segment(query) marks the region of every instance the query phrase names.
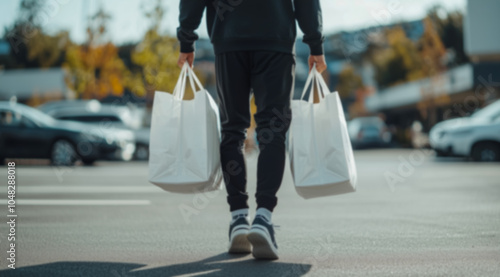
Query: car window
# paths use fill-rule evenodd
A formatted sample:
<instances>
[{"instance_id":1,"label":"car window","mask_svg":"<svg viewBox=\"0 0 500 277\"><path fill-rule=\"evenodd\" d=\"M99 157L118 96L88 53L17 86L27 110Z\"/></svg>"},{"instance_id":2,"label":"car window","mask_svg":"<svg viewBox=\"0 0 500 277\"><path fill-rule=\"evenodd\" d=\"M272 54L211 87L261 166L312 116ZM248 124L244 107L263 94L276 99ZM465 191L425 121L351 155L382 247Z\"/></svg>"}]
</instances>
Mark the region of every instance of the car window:
<instances>
[{"instance_id":1,"label":"car window","mask_svg":"<svg viewBox=\"0 0 500 277\"><path fill-rule=\"evenodd\" d=\"M18 113L8 110L3 110L1 111L0 112L0 126L21 127L19 126L26 127L35 127L37 126L34 122Z\"/></svg>"},{"instance_id":2,"label":"car window","mask_svg":"<svg viewBox=\"0 0 500 277\"><path fill-rule=\"evenodd\" d=\"M114 116L61 116L63 117L59 117L59 119L66 120L72 120L76 121L92 123L107 122L121 122L121 121L118 117Z\"/></svg>"},{"instance_id":3,"label":"car window","mask_svg":"<svg viewBox=\"0 0 500 277\"><path fill-rule=\"evenodd\" d=\"M0 110L0 126L11 126L9 127L20 126L21 124L21 115L12 111L8 110Z\"/></svg>"},{"instance_id":4,"label":"car window","mask_svg":"<svg viewBox=\"0 0 500 277\"><path fill-rule=\"evenodd\" d=\"M20 111L23 115L23 117L25 117L32 123L39 126L40 125L51 125L55 123L54 118L47 114L39 110L33 108L27 107L23 107Z\"/></svg>"},{"instance_id":5,"label":"car window","mask_svg":"<svg viewBox=\"0 0 500 277\"><path fill-rule=\"evenodd\" d=\"M31 120L23 116L21 116L20 125L24 127L32 128L37 127L37 124Z\"/></svg>"},{"instance_id":6,"label":"car window","mask_svg":"<svg viewBox=\"0 0 500 277\"><path fill-rule=\"evenodd\" d=\"M499 115L500 111L500 100L497 100L497 101L487 106L476 112L472 115L472 117L477 118L489 118L493 119L495 116Z\"/></svg>"}]
</instances>

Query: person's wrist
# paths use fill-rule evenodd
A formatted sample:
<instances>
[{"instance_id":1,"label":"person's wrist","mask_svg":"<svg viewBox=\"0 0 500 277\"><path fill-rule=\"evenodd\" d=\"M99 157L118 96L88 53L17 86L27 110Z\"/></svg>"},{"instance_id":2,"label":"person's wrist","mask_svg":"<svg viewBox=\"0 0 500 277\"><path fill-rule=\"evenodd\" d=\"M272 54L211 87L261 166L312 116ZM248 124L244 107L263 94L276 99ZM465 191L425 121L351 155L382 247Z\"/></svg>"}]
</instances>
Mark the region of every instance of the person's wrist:
<instances>
[{"instance_id":1,"label":"person's wrist","mask_svg":"<svg viewBox=\"0 0 500 277\"><path fill-rule=\"evenodd\" d=\"M324 55L324 53L323 44L318 44L316 45L309 45L310 51L310 55L313 56L319 56Z\"/></svg>"},{"instance_id":2,"label":"person's wrist","mask_svg":"<svg viewBox=\"0 0 500 277\"><path fill-rule=\"evenodd\" d=\"M183 53L188 54L194 52L194 43L182 43L181 41L180 46L180 52Z\"/></svg>"}]
</instances>

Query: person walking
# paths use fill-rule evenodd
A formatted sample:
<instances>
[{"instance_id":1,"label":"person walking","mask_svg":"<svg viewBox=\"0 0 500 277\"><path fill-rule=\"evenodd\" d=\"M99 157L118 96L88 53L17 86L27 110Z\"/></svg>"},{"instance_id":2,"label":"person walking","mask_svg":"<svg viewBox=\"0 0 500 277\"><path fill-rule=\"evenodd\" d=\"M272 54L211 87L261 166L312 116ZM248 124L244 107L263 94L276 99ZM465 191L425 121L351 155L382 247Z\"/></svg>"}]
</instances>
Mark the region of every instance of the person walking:
<instances>
[{"instance_id":1,"label":"person walking","mask_svg":"<svg viewBox=\"0 0 500 277\"><path fill-rule=\"evenodd\" d=\"M323 52L322 14L319 0L180 0L180 25L177 30L177 36L180 43L180 53L178 64L181 68L186 61L192 67L195 57L195 41L199 38L195 31L199 26L206 10L207 28L214 49L218 102L222 129L220 149L221 163L231 215L229 231L229 253L252 253L256 259L277 259L279 254L272 223L272 213L277 204L277 193L281 185L285 166L285 140L292 118L290 107L291 95L294 89L295 61L296 21L304 34L303 41L310 47L309 69L315 64L318 71L321 72L327 69ZM257 108L255 115L257 139L259 144L259 153L257 169L257 189L256 194L257 210L253 221L250 226L246 169L243 151L247 128L251 125L250 102L252 90Z\"/></svg>"}]
</instances>

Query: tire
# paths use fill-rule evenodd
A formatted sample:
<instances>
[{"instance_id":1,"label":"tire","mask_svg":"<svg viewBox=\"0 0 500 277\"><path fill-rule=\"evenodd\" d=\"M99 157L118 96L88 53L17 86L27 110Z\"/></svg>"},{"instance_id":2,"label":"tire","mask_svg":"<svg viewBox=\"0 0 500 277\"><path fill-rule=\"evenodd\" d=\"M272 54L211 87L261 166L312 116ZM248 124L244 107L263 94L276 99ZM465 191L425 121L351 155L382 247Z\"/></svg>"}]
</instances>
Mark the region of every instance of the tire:
<instances>
[{"instance_id":1,"label":"tire","mask_svg":"<svg viewBox=\"0 0 500 277\"><path fill-rule=\"evenodd\" d=\"M83 164L87 166L91 166L94 165L94 164L96 160L97 159L87 159L83 158L82 161Z\"/></svg>"},{"instance_id":2,"label":"tire","mask_svg":"<svg viewBox=\"0 0 500 277\"><path fill-rule=\"evenodd\" d=\"M70 141L63 139L59 139L53 143L51 151L51 164L59 166L71 166L75 164L76 160L78 160L78 155L76 151L75 147Z\"/></svg>"},{"instance_id":3,"label":"tire","mask_svg":"<svg viewBox=\"0 0 500 277\"><path fill-rule=\"evenodd\" d=\"M447 157L448 155L448 154L442 151L434 150L436 155L436 157Z\"/></svg>"},{"instance_id":4,"label":"tire","mask_svg":"<svg viewBox=\"0 0 500 277\"><path fill-rule=\"evenodd\" d=\"M149 158L149 146L144 144L138 144L137 143L136 148L134 155L134 159L137 160L148 160Z\"/></svg>"},{"instance_id":5,"label":"tire","mask_svg":"<svg viewBox=\"0 0 500 277\"><path fill-rule=\"evenodd\" d=\"M471 156L474 161L485 162L487 162L500 161L500 144L492 142L482 142L475 145L474 146L471 152Z\"/></svg>"}]
</instances>

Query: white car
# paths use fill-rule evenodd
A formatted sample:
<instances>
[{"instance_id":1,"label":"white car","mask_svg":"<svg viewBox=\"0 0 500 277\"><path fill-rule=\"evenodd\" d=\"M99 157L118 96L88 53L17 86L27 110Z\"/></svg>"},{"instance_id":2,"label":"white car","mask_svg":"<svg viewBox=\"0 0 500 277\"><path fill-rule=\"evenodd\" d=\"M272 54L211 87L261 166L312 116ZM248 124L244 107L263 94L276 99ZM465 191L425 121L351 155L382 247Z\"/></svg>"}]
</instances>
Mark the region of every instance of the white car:
<instances>
[{"instance_id":1,"label":"white car","mask_svg":"<svg viewBox=\"0 0 500 277\"><path fill-rule=\"evenodd\" d=\"M480 110L469 117L446 120L435 125L430 132L430 144L438 156L457 156L470 157L477 161L500 161L500 100L497 101Z\"/></svg>"}]
</instances>

